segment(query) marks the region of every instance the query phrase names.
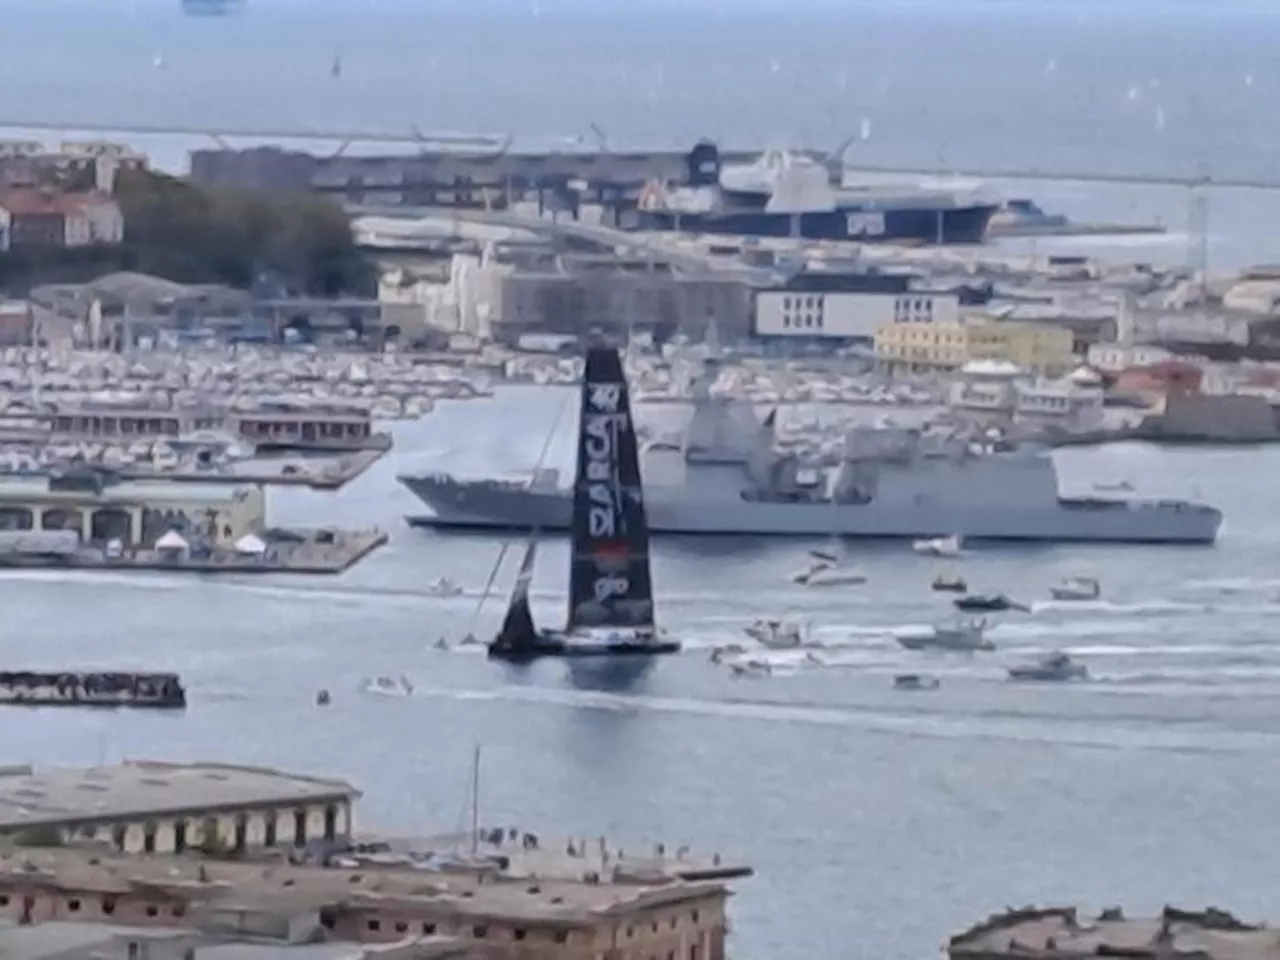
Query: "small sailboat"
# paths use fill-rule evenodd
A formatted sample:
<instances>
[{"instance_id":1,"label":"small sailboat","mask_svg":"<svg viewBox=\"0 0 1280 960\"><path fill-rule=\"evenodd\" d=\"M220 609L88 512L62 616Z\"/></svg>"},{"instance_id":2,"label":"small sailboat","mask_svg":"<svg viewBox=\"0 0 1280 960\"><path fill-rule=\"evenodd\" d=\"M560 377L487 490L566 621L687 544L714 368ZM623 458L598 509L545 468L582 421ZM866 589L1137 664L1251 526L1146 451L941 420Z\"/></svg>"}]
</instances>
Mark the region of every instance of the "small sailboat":
<instances>
[{"instance_id":1,"label":"small sailboat","mask_svg":"<svg viewBox=\"0 0 1280 960\"><path fill-rule=\"evenodd\" d=\"M1095 601L1101 597L1101 584L1097 579L1089 577L1067 577L1059 584L1051 588L1052 599L1059 601Z\"/></svg>"},{"instance_id":2,"label":"small sailboat","mask_svg":"<svg viewBox=\"0 0 1280 960\"><path fill-rule=\"evenodd\" d=\"M542 657L648 656L680 652L680 643L663 635L656 626L647 528L636 437L621 358L615 348L591 347L587 352L582 383L570 548L569 605L566 626L561 630L538 629L533 620L527 596L536 554L536 533L530 539L501 630L488 647L489 658L525 662Z\"/></svg>"},{"instance_id":3,"label":"small sailboat","mask_svg":"<svg viewBox=\"0 0 1280 960\"><path fill-rule=\"evenodd\" d=\"M921 539L913 541L912 546L913 551L922 555L938 557L958 557L963 551L963 540L958 534L943 538Z\"/></svg>"}]
</instances>

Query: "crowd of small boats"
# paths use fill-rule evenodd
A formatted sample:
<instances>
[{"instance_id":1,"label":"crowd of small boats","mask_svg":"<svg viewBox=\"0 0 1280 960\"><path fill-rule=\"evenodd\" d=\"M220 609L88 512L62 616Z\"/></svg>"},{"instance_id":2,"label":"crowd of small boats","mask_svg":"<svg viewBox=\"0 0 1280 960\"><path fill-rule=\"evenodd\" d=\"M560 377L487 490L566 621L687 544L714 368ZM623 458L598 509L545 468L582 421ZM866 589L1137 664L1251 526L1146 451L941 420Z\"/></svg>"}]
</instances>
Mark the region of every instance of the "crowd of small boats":
<instances>
[{"instance_id":1,"label":"crowd of small boats","mask_svg":"<svg viewBox=\"0 0 1280 960\"><path fill-rule=\"evenodd\" d=\"M186 691L178 675L170 673L0 671L0 705L118 708L184 709L186 705Z\"/></svg>"}]
</instances>

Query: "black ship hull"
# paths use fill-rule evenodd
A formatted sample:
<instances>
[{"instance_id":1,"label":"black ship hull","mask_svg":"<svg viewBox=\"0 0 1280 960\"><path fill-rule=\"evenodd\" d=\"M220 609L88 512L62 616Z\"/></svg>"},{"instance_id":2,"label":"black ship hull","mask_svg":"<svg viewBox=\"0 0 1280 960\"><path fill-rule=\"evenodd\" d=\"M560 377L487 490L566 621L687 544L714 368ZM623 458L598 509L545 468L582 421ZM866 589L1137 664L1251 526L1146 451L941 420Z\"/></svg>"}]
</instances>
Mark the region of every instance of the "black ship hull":
<instances>
[{"instance_id":1,"label":"black ship hull","mask_svg":"<svg viewBox=\"0 0 1280 960\"><path fill-rule=\"evenodd\" d=\"M551 633L543 633L522 642L495 642L490 644L487 651L489 659L525 663L544 658L594 658L655 656L680 653L681 646L678 642L669 640L659 641L628 640L619 642L599 643L572 641L565 637Z\"/></svg>"},{"instance_id":2,"label":"black ship hull","mask_svg":"<svg viewBox=\"0 0 1280 960\"><path fill-rule=\"evenodd\" d=\"M989 221L997 208L993 205L976 204L951 208L894 208L879 210L868 207L847 208L792 214L749 210L700 213L682 213L664 210L637 210L639 228L643 229L720 235L835 240L875 243L978 244L984 239Z\"/></svg>"}]
</instances>

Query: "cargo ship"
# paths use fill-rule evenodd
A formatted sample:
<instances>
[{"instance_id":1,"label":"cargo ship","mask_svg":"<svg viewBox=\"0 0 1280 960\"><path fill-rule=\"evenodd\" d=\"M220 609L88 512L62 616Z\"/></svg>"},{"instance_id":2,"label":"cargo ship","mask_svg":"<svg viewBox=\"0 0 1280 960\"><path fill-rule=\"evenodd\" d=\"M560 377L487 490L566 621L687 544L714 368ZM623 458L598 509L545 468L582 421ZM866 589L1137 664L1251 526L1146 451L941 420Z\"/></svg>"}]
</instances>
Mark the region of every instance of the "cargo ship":
<instances>
[{"instance_id":1,"label":"cargo ship","mask_svg":"<svg viewBox=\"0 0 1280 960\"><path fill-rule=\"evenodd\" d=\"M957 196L944 191L892 190L869 187L848 190L832 182L827 166L811 158L778 151L768 152L753 164L727 170L722 164L717 145L703 140L687 155L685 183L672 187L653 180L644 187L637 205L637 226L643 229L719 235L930 244L980 244L997 205Z\"/></svg>"}]
</instances>

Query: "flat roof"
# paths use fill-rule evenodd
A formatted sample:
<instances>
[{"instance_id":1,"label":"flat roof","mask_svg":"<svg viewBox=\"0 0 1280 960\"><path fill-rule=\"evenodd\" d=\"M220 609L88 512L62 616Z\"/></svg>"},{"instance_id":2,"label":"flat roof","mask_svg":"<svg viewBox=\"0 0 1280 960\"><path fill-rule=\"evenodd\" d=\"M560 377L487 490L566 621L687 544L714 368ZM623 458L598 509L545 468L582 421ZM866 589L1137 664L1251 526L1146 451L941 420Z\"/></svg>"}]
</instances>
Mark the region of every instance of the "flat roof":
<instances>
[{"instance_id":1,"label":"flat roof","mask_svg":"<svg viewBox=\"0 0 1280 960\"><path fill-rule=\"evenodd\" d=\"M249 484L235 485L207 482L178 482L126 480L107 484L102 488L101 504L130 502L153 503L161 502L178 503L229 503L241 498L254 487ZM48 477L7 476L0 479L0 501L12 502L31 499L78 500L98 500L92 488L50 490Z\"/></svg>"},{"instance_id":2,"label":"flat roof","mask_svg":"<svg viewBox=\"0 0 1280 960\"><path fill-rule=\"evenodd\" d=\"M535 924L591 927L607 916L668 905L703 902L708 898L729 895L723 883L660 880L652 883L598 882L481 877L472 872L410 870L365 864L352 868L213 860L181 856L130 857L97 849L11 847L0 853L0 889L16 889L35 882L68 893L129 894L143 886L216 909L290 910L336 906L347 909L392 912L399 908L412 915L519 921Z\"/></svg>"},{"instance_id":3,"label":"flat roof","mask_svg":"<svg viewBox=\"0 0 1280 960\"><path fill-rule=\"evenodd\" d=\"M1127 919L1119 909L1106 910L1096 918L1082 918L1073 907L1028 907L995 915L950 939L948 949L951 960L984 960L1004 956L1025 960L1122 955L1132 957L1178 956L1199 957L1208 960L1280 960L1280 932L1242 922L1227 912L1213 908L1202 911L1189 911L1166 907L1159 917Z\"/></svg>"},{"instance_id":4,"label":"flat roof","mask_svg":"<svg viewBox=\"0 0 1280 960\"><path fill-rule=\"evenodd\" d=\"M360 797L360 792L348 782L283 772L275 769L207 763L177 764L133 760L116 766L53 770L25 775L0 776L0 830L39 824L111 820L227 808L261 806Z\"/></svg>"}]
</instances>

